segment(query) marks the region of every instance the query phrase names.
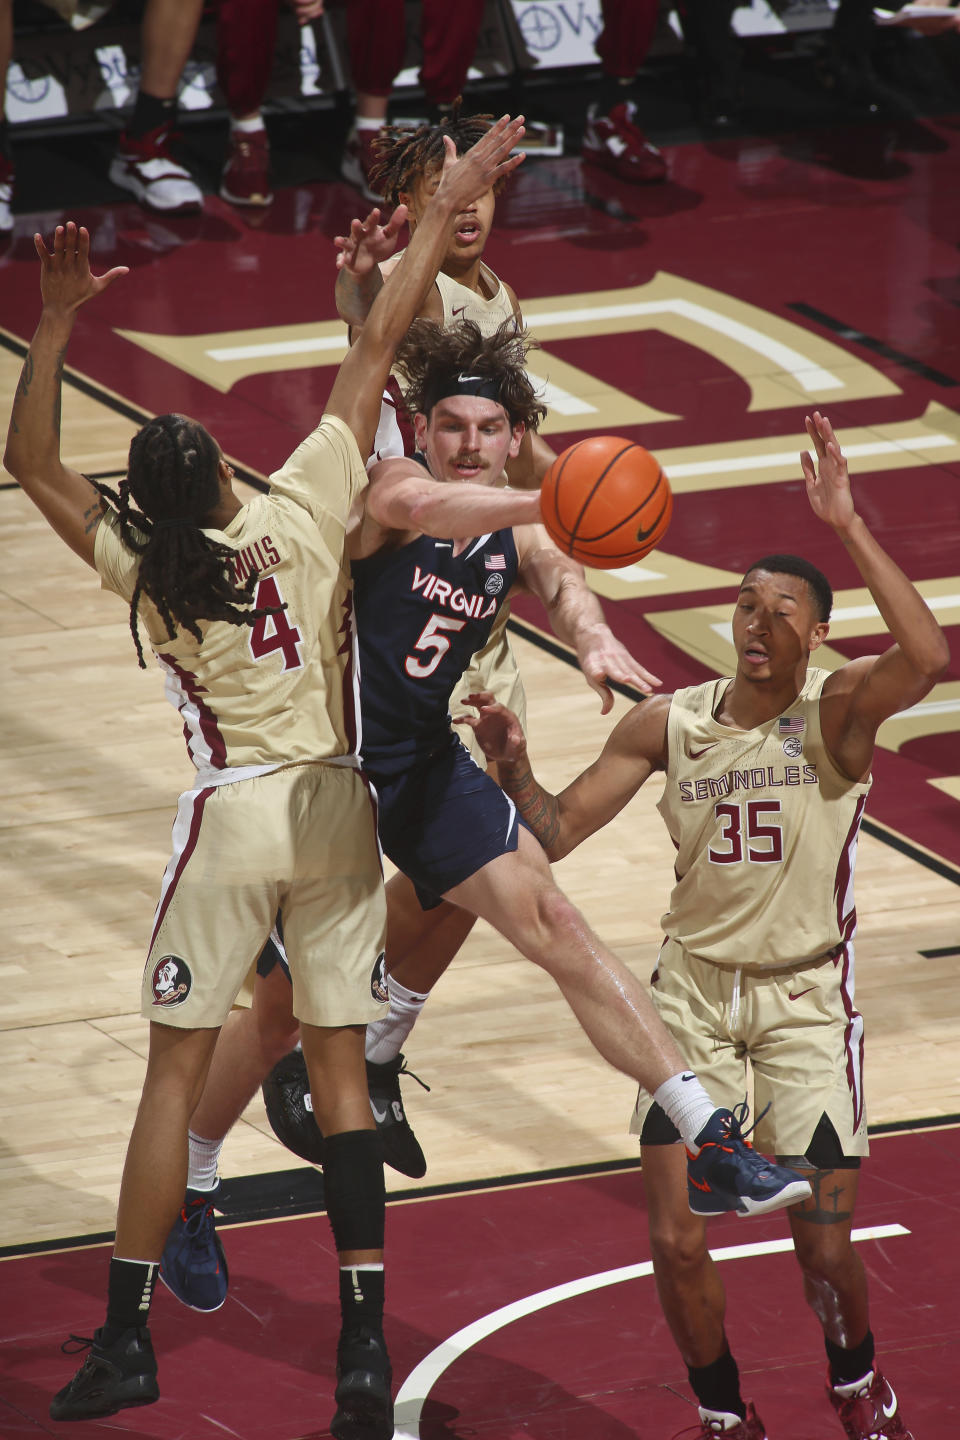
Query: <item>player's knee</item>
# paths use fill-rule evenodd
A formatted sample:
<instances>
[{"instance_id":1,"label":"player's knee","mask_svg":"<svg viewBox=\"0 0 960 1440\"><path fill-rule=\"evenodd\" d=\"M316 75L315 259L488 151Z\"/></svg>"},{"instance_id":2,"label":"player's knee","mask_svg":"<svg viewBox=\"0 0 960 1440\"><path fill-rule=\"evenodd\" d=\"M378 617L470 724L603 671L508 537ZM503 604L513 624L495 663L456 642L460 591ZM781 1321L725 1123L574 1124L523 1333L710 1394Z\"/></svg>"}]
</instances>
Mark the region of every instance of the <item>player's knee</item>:
<instances>
[{"instance_id":1,"label":"player's knee","mask_svg":"<svg viewBox=\"0 0 960 1440\"><path fill-rule=\"evenodd\" d=\"M557 950L558 945L567 937L586 931L586 923L578 910L563 892L550 882L538 886L532 895L535 921L551 948L551 953L546 957L548 961Z\"/></svg>"},{"instance_id":2,"label":"player's knee","mask_svg":"<svg viewBox=\"0 0 960 1440\"><path fill-rule=\"evenodd\" d=\"M700 1224L688 1224L684 1215L679 1211L674 1215L665 1213L650 1221L650 1235L651 1255L655 1271L662 1273L668 1271L673 1274L695 1274L708 1260L708 1249L706 1241L705 1228Z\"/></svg>"}]
</instances>

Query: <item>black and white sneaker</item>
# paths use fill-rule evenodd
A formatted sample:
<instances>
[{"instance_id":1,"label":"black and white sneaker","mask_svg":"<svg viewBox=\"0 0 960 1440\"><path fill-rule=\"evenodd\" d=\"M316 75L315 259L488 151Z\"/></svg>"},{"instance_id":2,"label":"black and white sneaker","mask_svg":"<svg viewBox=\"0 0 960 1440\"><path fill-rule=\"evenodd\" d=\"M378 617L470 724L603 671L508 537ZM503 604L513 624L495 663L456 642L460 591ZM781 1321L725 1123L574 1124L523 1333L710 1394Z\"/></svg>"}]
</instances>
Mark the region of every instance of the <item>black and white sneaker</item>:
<instances>
[{"instance_id":1,"label":"black and white sneaker","mask_svg":"<svg viewBox=\"0 0 960 1440\"><path fill-rule=\"evenodd\" d=\"M405 1115L399 1081L400 1074L408 1075L429 1092L430 1087L406 1067L402 1053L391 1060L383 1063L366 1062L369 1097L374 1118L383 1143L384 1161L397 1171L412 1178L421 1178L428 1167L422 1149Z\"/></svg>"},{"instance_id":2,"label":"black and white sneaker","mask_svg":"<svg viewBox=\"0 0 960 1440\"><path fill-rule=\"evenodd\" d=\"M88 1347L90 1351L76 1375L52 1400L49 1412L53 1421L76 1420L112 1415L121 1409L153 1403L158 1399L157 1367L148 1328L131 1328L123 1331L112 1344L104 1346L102 1342L104 1331L103 1326L90 1338L71 1335L61 1348L67 1354L76 1353Z\"/></svg>"},{"instance_id":3,"label":"black and white sneaker","mask_svg":"<svg viewBox=\"0 0 960 1440\"><path fill-rule=\"evenodd\" d=\"M385 1342L381 1333L363 1329L350 1335L341 1335L337 1360L337 1384L334 1397L338 1408L331 1423L330 1433L337 1440L392 1440L394 1433L394 1417L391 1391L392 1371Z\"/></svg>"}]
</instances>

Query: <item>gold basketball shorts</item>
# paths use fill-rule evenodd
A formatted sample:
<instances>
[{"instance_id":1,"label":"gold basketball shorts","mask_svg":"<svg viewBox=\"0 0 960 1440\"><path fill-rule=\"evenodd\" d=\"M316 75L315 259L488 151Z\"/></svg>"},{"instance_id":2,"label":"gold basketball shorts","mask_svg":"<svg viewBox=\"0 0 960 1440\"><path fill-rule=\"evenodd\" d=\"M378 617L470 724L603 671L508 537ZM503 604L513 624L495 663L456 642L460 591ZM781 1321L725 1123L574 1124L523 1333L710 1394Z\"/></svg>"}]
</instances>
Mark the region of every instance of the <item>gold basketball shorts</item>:
<instances>
[{"instance_id":1,"label":"gold basketball shorts","mask_svg":"<svg viewBox=\"0 0 960 1440\"><path fill-rule=\"evenodd\" d=\"M142 984L142 1013L151 1020L185 1029L221 1026L281 911L292 982L294 1015L303 1022L321 1026L362 1024L379 1019L385 1009L378 974L384 945L385 907L374 803L368 785L356 770L314 762L219 786L193 789L181 795L173 831L173 852L164 877Z\"/></svg>"},{"instance_id":2,"label":"gold basketball shorts","mask_svg":"<svg viewBox=\"0 0 960 1440\"><path fill-rule=\"evenodd\" d=\"M498 702L512 710L517 715L526 733L526 710L525 693L514 656L504 627L494 631L488 644L474 655L470 665L454 688L451 697L451 713L455 715L467 709L462 703L465 697L474 692L483 690L490 691ZM472 730L464 725L456 729L473 760L484 769L487 764L486 758Z\"/></svg>"},{"instance_id":3,"label":"gold basketball shorts","mask_svg":"<svg viewBox=\"0 0 960 1440\"><path fill-rule=\"evenodd\" d=\"M753 1114L758 1124L750 1139L760 1152L788 1158L805 1155L823 1114L830 1120L846 1158L868 1154L867 1126L863 1093L863 1021L854 1004L854 958L852 941L825 956L776 971L729 969L689 955L678 942L666 939L660 952L651 991L655 1006L688 1063L718 1106L733 1109L746 1098L748 1065L753 1069ZM641 1090L630 1125L631 1133L640 1134L653 1100Z\"/></svg>"}]
</instances>

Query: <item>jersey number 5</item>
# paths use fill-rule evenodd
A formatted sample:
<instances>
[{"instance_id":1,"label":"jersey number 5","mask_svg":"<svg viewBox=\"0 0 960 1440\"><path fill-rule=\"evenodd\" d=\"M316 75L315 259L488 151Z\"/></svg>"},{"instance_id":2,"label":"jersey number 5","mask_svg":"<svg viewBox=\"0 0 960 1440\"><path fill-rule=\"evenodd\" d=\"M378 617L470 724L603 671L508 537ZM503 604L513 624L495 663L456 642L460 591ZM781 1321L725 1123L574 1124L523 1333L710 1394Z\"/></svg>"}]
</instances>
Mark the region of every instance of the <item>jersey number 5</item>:
<instances>
[{"instance_id":1,"label":"jersey number 5","mask_svg":"<svg viewBox=\"0 0 960 1440\"><path fill-rule=\"evenodd\" d=\"M776 800L750 800L744 805L723 802L716 805L715 813L722 826L720 838L727 847L723 849L710 845L707 858L713 863L720 864L736 863L744 859L744 836L746 840L746 860L755 863L777 863L783 860L782 835L779 824L763 824L765 816L780 815L780 802Z\"/></svg>"},{"instance_id":2,"label":"jersey number 5","mask_svg":"<svg viewBox=\"0 0 960 1440\"><path fill-rule=\"evenodd\" d=\"M300 654L301 634L297 627L289 622L287 611L278 608L285 604L278 584L274 576L267 576L258 581L255 589L253 603L254 608L276 609L277 613L259 617L250 629L250 649L254 659L259 660L279 650L283 653L283 670L287 671L301 667L303 663Z\"/></svg>"},{"instance_id":3,"label":"jersey number 5","mask_svg":"<svg viewBox=\"0 0 960 1440\"><path fill-rule=\"evenodd\" d=\"M430 660L423 662L418 660L411 654L405 658L404 667L408 675L416 679L426 678L433 673L450 648L451 641L442 631L459 632L468 623L464 620L433 614L427 623L414 647L414 651L434 652Z\"/></svg>"}]
</instances>

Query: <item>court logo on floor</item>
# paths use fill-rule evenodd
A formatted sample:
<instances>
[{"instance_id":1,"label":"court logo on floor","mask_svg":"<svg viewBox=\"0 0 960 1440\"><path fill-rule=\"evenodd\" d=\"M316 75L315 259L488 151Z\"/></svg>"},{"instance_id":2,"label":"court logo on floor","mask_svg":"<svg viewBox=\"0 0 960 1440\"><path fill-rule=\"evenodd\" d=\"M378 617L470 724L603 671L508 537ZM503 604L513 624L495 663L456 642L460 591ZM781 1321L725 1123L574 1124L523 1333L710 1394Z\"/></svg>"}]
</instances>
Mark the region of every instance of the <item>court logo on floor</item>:
<instances>
[{"instance_id":1,"label":"court logo on floor","mask_svg":"<svg viewBox=\"0 0 960 1440\"><path fill-rule=\"evenodd\" d=\"M183 959L172 955L168 955L161 958L154 968L151 980L151 987L154 1005L169 1008L181 1005L186 1001L192 988L192 975L189 967Z\"/></svg>"}]
</instances>

